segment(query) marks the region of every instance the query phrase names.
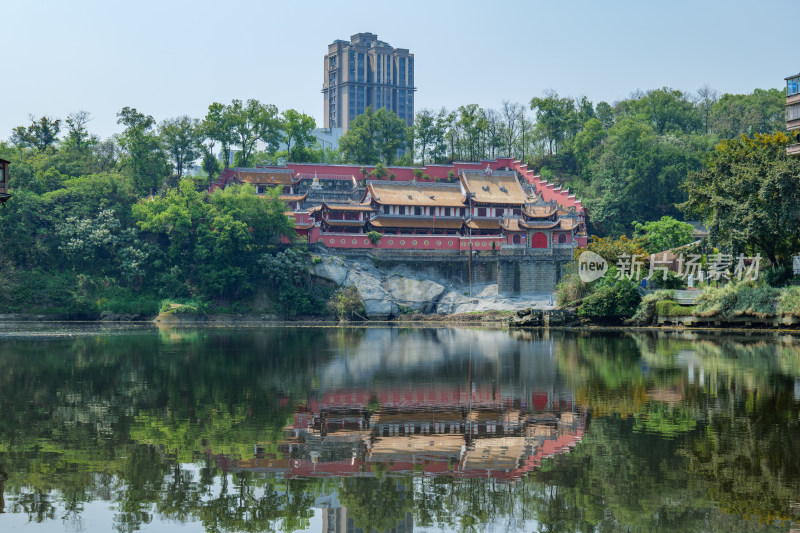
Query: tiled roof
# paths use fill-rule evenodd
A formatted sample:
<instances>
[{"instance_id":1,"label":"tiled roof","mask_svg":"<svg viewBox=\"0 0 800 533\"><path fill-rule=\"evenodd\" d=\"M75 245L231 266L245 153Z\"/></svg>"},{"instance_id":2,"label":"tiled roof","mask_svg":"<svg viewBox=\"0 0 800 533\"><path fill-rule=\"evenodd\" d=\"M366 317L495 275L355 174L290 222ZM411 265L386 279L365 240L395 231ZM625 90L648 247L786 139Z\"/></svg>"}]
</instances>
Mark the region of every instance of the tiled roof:
<instances>
[{"instance_id":1,"label":"tiled roof","mask_svg":"<svg viewBox=\"0 0 800 533\"><path fill-rule=\"evenodd\" d=\"M279 199L283 201L290 202L302 201L305 200L308 195L308 191L304 194L300 195L279 195Z\"/></svg>"},{"instance_id":2,"label":"tiled roof","mask_svg":"<svg viewBox=\"0 0 800 533\"><path fill-rule=\"evenodd\" d=\"M474 218L469 222L468 226L473 229L490 230L495 230L499 229L500 225L500 220L496 219L478 219Z\"/></svg>"},{"instance_id":3,"label":"tiled roof","mask_svg":"<svg viewBox=\"0 0 800 533\"><path fill-rule=\"evenodd\" d=\"M432 206L441 207L464 207L466 200L458 184L446 184L436 183L432 184L415 182L388 182L371 180L367 182L367 190L377 204L388 205Z\"/></svg>"},{"instance_id":4,"label":"tiled roof","mask_svg":"<svg viewBox=\"0 0 800 533\"><path fill-rule=\"evenodd\" d=\"M474 201L478 203L523 205L529 200L527 195L522 188L514 172L494 171L490 176L482 171L465 170L460 174L460 179L466 190L475 194Z\"/></svg>"},{"instance_id":5,"label":"tiled roof","mask_svg":"<svg viewBox=\"0 0 800 533\"><path fill-rule=\"evenodd\" d=\"M365 225L365 221L341 220L332 220L324 219L324 222L330 226L353 227L360 227Z\"/></svg>"},{"instance_id":6,"label":"tiled roof","mask_svg":"<svg viewBox=\"0 0 800 533\"><path fill-rule=\"evenodd\" d=\"M502 228L507 231L525 231L525 229L520 227L518 219L505 219L501 224Z\"/></svg>"},{"instance_id":7,"label":"tiled roof","mask_svg":"<svg viewBox=\"0 0 800 533\"><path fill-rule=\"evenodd\" d=\"M578 226L579 226L579 222L572 218L560 218L560 229L565 230L571 230Z\"/></svg>"},{"instance_id":8,"label":"tiled roof","mask_svg":"<svg viewBox=\"0 0 800 533\"><path fill-rule=\"evenodd\" d=\"M278 185L295 185L299 180L295 179L294 172L290 169L237 169L236 174L237 180L243 183L255 184Z\"/></svg>"},{"instance_id":9,"label":"tiled roof","mask_svg":"<svg viewBox=\"0 0 800 533\"><path fill-rule=\"evenodd\" d=\"M524 208L523 213L527 216L531 218L546 218L551 216L557 212L556 206L552 205L537 205L533 206L529 205Z\"/></svg>"},{"instance_id":10,"label":"tiled roof","mask_svg":"<svg viewBox=\"0 0 800 533\"><path fill-rule=\"evenodd\" d=\"M519 221L519 226L523 228L530 229L555 229L559 227L560 222L559 220L551 221L547 220L541 221L534 220L530 221Z\"/></svg>"},{"instance_id":11,"label":"tiled roof","mask_svg":"<svg viewBox=\"0 0 800 533\"><path fill-rule=\"evenodd\" d=\"M322 204L330 211L362 211L371 212L375 210L373 206L366 204L331 204L326 203Z\"/></svg>"},{"instance_id":12,"label":"tiled roof","mask_svg":"<svg viewBox=\"0 0 800 533\"><path fill-rule=\"evenodd\" d=\"M435 220L430 217L377 216L370 221L370 225L381 228L409 228L432 229L460 229L464 222L460 219L439 218Z\"/></svg>"}]
</instances>

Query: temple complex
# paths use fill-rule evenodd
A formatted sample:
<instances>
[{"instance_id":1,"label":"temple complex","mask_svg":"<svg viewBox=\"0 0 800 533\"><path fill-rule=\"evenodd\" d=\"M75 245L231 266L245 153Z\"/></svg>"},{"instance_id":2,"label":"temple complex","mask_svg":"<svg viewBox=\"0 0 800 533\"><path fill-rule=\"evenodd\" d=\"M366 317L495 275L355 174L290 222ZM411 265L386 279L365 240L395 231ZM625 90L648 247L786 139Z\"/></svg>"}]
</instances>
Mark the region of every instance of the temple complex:
<instances>
[{"instance_id":1,"label":"temple complex","mask_svg":"<svg viewBox=\"0 0 800 533\"><path fill-rule=\"evenodd\" d=\"M248 183L254 185L258 194L265 194L270 187L282 187L280 199L286 202L298 232L312 244L317 243L328 248L473 251L569 249L586 245L585 209L575 196L543 180L518 161L506 157L497 160L468 163L457 162L452 165L429 165L421 169L406 167L388 167L382 172L375 173L375 168L350 165L292 164L280 167L235 168L226 170L210 190L233 183Z\"/></svg>"}]
</instances>

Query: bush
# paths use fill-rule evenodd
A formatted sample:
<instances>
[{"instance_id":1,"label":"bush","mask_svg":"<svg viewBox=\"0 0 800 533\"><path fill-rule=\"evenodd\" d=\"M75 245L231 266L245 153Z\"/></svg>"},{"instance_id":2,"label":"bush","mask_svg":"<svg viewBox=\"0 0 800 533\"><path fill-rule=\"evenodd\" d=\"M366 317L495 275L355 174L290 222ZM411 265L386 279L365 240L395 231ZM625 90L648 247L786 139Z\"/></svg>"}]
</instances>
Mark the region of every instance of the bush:
<instances>
[{"instance_id":1,"label":"bush","mask_svg":"<svg viewBox=\"0 0 800 533\"><path fill-rule=\"evenodd\" d=\"M578 312L580 316L603 318L628 318L634 315L641 299L634 284L628 279L598 282L594 292L584 298Z\"/></svg>"},{"instance_id":2,"label":"bush","mask_svg":"<svg viewBox=\"0 0 800 533\"><path fill-rule=\"evenodd\" d=\"M659 303L666 301L671 301L674 296L674 291L670 290L658 290L643 297L635 313L631 319L631 323L639 325L650 325L655 323L656 316L662 314L657 311Z\"/></svg>"},{"instance_id":3,"label":"bush","mask_svg":"<svg viewBox=\"0 0 800 533\"><path fill-rule=\"evenodd\" d=\"M695 314L706 317L713 316L729 317L740 316L754 316L759 317L774 316L777 312L779 291L771 287L755 287L751 281L737 284L731 283L721 288L708 288L699 295L695 302Z\"/></svg>"},{"instance_id":4,"label":"bush","mask_svg":"<svg viewBox=\"0 0 800 533\"><path fill-rule=\"evenodd\" d=\"M683 306L673 300L664 300L657 303L655 311L656 315L660 317L670 317L691 315L694 309L694 306Z\"/></svg>"},{"instance_id":5,"label":"bush","mask_svg":"<svg viewBox=\"0 0 800 533\"><path fill-rule=\"evenodd\" d=\"M788 316L800 317L800 287L792 287L782 290L778 300L777 309L779 313Z\"/></svg>"},{"instance_id":6,"label":"bush","mask_svg":"<svg viewBox=\"0 0 800 533\"><path fill-rule=\"evenodd\" d=\"M590 287L580 279L577 269L577 261L572 261L565 266L563 275L556 287L555 296L557 305L561 308L579 306L585 295L591 291Z\"/></svg>"},{"instance_id":7,"label":"bush","mask_svg":"<svg viewBox=\"0 0 800 533\"><path fill-rule=\"evenodd\" d=\"M313 257L312 255L312 264L315 265L319 264L322 262L322 258L319 256L314 255Z\"/></svg>"},{"instance_id":8,"label":"bush","mask_svg":"<svg viewBox=\"0 0 800 533\"><path fill-rule=\"evenodd\" d=\"M366 312L364 303L356 287L353 286L349 287L343 287L337 290L331 297L328 303L328 308L331 313L343 320L350 320L356 318L364 319Z\"/></svg>"},{"instance_id":9,"label":"bush","mask_svg":"<svg viewBox=\"0 0 800 533\"><path fill-rule=\"evenodd\" d=\"M378 243L382 237L382 234L378 232L373 230L366 233L372 245L374 245Z\"/></svg>"},{"instance_id":10,"label":"bush","mask_svg":"<svg viewBox=\"0 0 800 533\"><path fill-rule=\"evenodd\" d=\"M793 275L792 269L790 267L780 266L775 266L767 269L763 272L764 279L769 286L774 287L784 287Z\"/></svg>"}]
</instances>

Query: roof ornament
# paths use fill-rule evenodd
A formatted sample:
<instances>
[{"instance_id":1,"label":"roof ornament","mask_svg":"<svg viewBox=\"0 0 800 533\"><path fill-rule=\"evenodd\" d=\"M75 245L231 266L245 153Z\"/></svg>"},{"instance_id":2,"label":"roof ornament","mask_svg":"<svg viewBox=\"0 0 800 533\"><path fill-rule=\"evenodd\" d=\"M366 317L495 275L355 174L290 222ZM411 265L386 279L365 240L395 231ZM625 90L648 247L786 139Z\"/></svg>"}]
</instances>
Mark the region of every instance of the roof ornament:
<instances>
[{"instance_id":1,"label":"roof ornament","mask_svg":"<svg viewBox=\"0 0 800 533\"><path fill-rule=\"evenodd\" d=\"M487 166L484 172L485 172L485 175L490 176L494 173L493 172L489 164L487 164Z\"/></svg>"},{"instance_id":2,"label":"roof ornament","mask_svg":"<svg viewBox=\"0 0 800 533\"><path fill-rule=\"evenodd\" d=\"M489 191L489 187L488 185L484 185L483 187L482 185L482 190L486 191L487 192Z\"/></svg>"},{"instance_id":3,"label":"roof ornament","mask_svg":"<svg viewBox=\"0 0 800 533\"><path fill-rule=\"evenodd\" d=\"M508 189L504 186L502 185L499 188L501 192L508 193Z\"/></svg>"}]
</instances>

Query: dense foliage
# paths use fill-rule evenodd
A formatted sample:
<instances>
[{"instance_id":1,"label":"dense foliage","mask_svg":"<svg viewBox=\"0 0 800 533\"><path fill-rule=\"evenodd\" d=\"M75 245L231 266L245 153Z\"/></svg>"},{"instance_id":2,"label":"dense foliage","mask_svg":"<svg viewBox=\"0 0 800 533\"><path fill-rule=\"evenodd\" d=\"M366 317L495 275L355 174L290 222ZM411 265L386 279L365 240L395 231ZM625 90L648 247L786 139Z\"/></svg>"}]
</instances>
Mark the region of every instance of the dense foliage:
<instances>
[{"instance_id":1,"label":"dense foliage","mask_svg":"<svg viewBox=\"0 0 800 533\"><path fill-rule=\"evenodd\" d=\"M574 189L589 208L590 233L606 236L633 235L636 249L650 252L687 243L688 230L678 206L709 224L713 238L730 251L760 252L778 268L798 245L798 162L784 156L785 134L757 136L783 129L783 98L780 90L757 90L750 94L721 96L706 87L694 95L667 88L637 93L612 104L559 96L553 92L532 99L528 106L504 101L499 111L466 104L453 111L420 109L411 128L387 109L369 110L355 119L336 152L318 148L312 135L314 118L252 99L210 104L205 118L182 116L160 120L129 106L117 113L120 133L104 141L87 130L92 115L82 110L64 118L30 116L30 124L14 128L8 142L0 142L0 156L11 161L9 188L13 198L0 213L5 230L0 239L7 289L0 299L5 309L89 315L109 309L106 302L131 300L131 309L158 307L161 298L213 300L223 306L254 297L267 286L269 303L288 315L325 308L300 276L278 286L274 268L276 255L282 251L281 237L294 234L274 193L263 200L244 187L206 193L221 169L231 164L249 166L286 160L375 164L374 177L394 178L383 165L476 160L508 155L530 163L543 177ZM587 293L584 286L567 280L572 296L561 300L577 304ZM30 290L37 270L55 292ZM78 274L89 276L93 282L78 284ZM618 257L598 252L613 264ZM201 168L190 178L185 177L197 164ZM757 137L730 140L741 133Z\"/></svg>"},{"instance_id":2,"label":"dense foliage","mask_svg":"<svg viewBox=\"0 0 800 533\"><path fill-rule=\"evenodd\" d=\"M208 192L207 184L180 176L200 153L186 141L186 130L200 130L199 122L186 117L165 121L158 130L153 118L126 107L120 113L120 123L126 127L116 141L101 142L85 130L86 113L68 118L69 132L65 138L48 143L33 140L47 123L56 132L54 121L41 119L14 134L16 146L0 142L0 156L10 161L9 187L13 197L0 212L0 220L7 230L0 237L5 291L0 295L0 305L6 311L48 313L77 318L92 318L103 312L155 315L164 298L204 302L227 308L237 302L247 302L260 291L268 293L252 311L269 310L284 314L309 313L325 309L315 300L302 306L290 305L284 289L268 282L264 266L270 257L288 248L295 232L275 189L260 197L251 186L233 186Z\"/></svg>"}]
</instances>

